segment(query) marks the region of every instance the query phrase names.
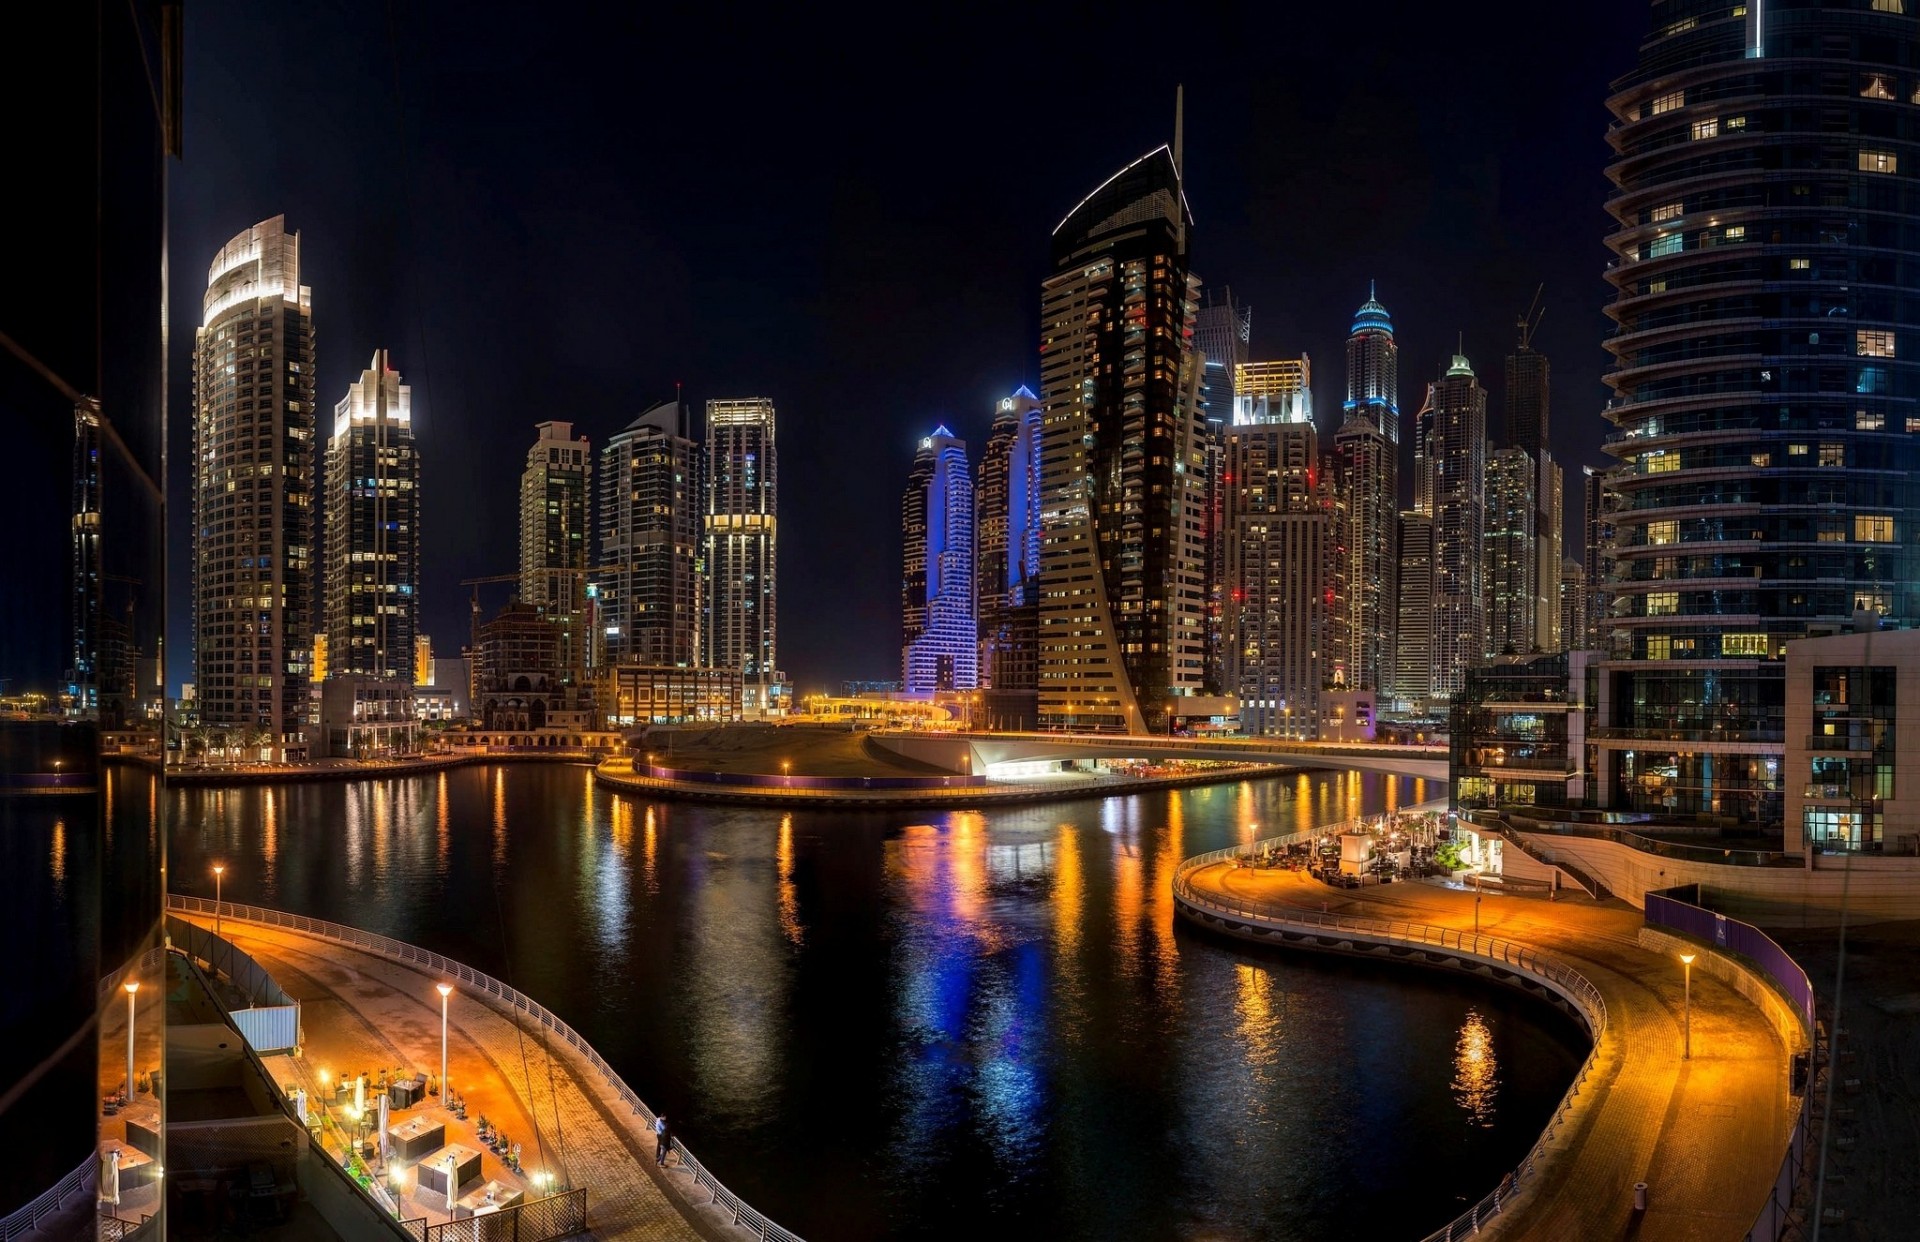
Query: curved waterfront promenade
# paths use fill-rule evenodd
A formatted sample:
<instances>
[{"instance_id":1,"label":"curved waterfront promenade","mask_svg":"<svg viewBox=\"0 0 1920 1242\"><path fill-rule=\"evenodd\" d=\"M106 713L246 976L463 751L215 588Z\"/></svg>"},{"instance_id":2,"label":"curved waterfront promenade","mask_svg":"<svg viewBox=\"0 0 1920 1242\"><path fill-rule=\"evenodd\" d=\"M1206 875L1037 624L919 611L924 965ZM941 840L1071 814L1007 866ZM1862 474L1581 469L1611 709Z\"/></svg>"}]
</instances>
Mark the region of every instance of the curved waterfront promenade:
<instances>
[{"instance_id":1,"label":"curved waterfront promenade","mask_svg":"<svg viewBox=\"0 0 1920 1242\"><path fill-rule=\"evenodd\" d=\"M1768 1017L1733 988L1696 969L1692 986L1692 1060L1682 1060L1683 978L1679 962L1641 946L1641 915L1613 903L1486 894L1475 933L1475 893L1418 882L1351 890L1330 888L1298 872L1246 868L1218 855L1188 861L1175 876L1176 909L1200 926L1251 941L1377 957L1473 973L1525 988L1579 1012L1596 1036L1593 1051L1546 1133L1519 1167L1465 1217L1433 1237L1634 1238L1650 1242L1743 1238L1766 1203L1788 1142L1795 1111L1787 1092L1788 1054ZM1649 1183L1648 1209L1633 1211L1633 1185Z\"/></svg>"},{"instance_id":2,"label":"curved waterfront promenade","mask_svg":"<svg viewBox=\"0 0 1920 1242\"><path fill-rule=\"evenodd\" d=\"M376 1065L438 1066L440 1015L434 986L451 981L455 990L449 1012L449 1076L476 1117L486 1115L523 1141L525 1167L559 1169L572 1184L587 1189L591 1237L639 1242L800 1242L795 1236L739 1201L675 1139L675 1158L663 1172L653 1164L652 1112L572 1027L516 990L480 972L416 946L324 921L236 903L221 903L222 936L261 965L302 1007L302 1058L268 1058L275 1076L311 1079L324 1068L337 1074ZM170 912L211 928L215 903L176 895L169 898ZM536 1120L565 1145L536 1156Z\"/></svg>"}]
</instances>

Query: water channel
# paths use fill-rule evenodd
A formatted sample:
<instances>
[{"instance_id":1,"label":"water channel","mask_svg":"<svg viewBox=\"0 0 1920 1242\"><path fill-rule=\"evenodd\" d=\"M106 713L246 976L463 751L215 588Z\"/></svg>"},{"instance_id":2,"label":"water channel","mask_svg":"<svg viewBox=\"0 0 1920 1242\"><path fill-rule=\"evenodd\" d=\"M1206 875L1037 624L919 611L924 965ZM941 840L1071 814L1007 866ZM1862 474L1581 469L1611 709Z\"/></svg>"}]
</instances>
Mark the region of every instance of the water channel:
<instances>
[{"instance_id":1,"label":"water channel","mask_svg":"<svg viewBox=\"0 0 1920 1242\"><path fill-rule=\"evenodd\" d=\"M1336 773L984 812L801 813L648 802L599 790L585 768L510 764L397 780L168 792L174 890L211 896L211 861L226 861L225 896L365 927L457 957L537 997L583 1033L721 1178L767 1214L813 1241L948 1237L960 1230L1066 1238L1418 1238L1482 1195L1529 1147L1585 1051L1577 1028L1553 1011L1511 993L1408 968L1286 954L1217 941L1175 922L1169 883L1181 858L1236 842L1418 802L1439 792L1415 781Z\"/></svg>"}]
</instances>

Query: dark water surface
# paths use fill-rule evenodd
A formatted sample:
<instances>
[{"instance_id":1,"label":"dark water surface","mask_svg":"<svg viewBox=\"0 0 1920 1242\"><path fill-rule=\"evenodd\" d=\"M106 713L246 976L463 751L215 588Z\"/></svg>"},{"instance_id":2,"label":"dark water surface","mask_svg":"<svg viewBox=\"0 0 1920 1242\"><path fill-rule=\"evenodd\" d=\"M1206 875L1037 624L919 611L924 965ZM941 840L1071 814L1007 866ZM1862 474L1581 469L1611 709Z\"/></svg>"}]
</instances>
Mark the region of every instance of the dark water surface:
<instances>
[{"instance_id":1,"label":"dark water surface","mask_svg":"<svg viewBox=\"0 0 1920 1242\"><path fill-rule=\"evenodd\" d=\"M732 1189L811 1241L946 1237L960 1231L1066 1238L1418 1238L1488 1190L1535 1139L1585 1050L1571 1022L1517 995L1420 971L1238 947L1176 924L1169 887L1177 862L1193 853L1438 795L1418 782L1340 773L987 812L791 813L642 801L601 791L582 768L514 765L365 783L170 792L175 891L211 894L211 861L226 861L225 896L360 926L440 951L511 982L574 1024Z\"/></svg>"}]
</instances>

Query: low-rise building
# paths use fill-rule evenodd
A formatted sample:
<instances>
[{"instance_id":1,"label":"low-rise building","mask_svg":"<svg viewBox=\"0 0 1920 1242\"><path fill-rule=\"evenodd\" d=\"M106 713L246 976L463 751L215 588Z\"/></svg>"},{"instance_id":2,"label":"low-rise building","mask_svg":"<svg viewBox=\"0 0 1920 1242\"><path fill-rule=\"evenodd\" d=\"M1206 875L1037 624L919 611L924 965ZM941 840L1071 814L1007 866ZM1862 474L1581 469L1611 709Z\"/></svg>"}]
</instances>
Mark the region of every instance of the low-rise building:
<instances>
[{"instance_id":1,"label":"low-rise building","mask_svg":"<svg viewBox=\"0 0 1920 1242\"><path fill-rule=\"evenodd\" d=\"M740 721L743 713L743 676L739 669L629 664L618 664L602 671L598 679L601 709L610 728L653 723L711 722L720 723Z\"/></svg>"},{"instance_id":2,"label":"low-rise building","mask_svg":"<svg viewBox=\"0 0 1920 1242\"><path fill-rule=\"evenodd\" d=\"M1577 806L1585 793L1584 762L1590 698L1587 688L1587 667L1599 652L1499 656L1468 668L1462 691L1454 699L1450 724L1451 794L1454 809L1490 809L1519 806L1549 809Z\"/></svg>"},{"instance_id":3,"label":"low-rise building","mask_svg":"<svg viewBox=\"0 0 1920 1242\"><path fill-rule=\"evenodd\" d=\"M410 753L418 748L419 724L415 711L413 687L403 679L352 674L330 677L321 687L319 744L309 751L318 758L372 758Z\"/></svg>"},{"instance_id":4,"label":"low-rise building","mask_svg":"<svg viewBox=\"0 0 1920 1242\"><path fill-rule=\"evenodd\" d=\"M1920 709L1920 630L1879 630L1873 614L1863 614L1851 632L1791 641L1786 646L1785 850L1842 850L1913 853L1920 807L1920 724L1898 727L1902 706Z\"/></svg>"}]
</instances>

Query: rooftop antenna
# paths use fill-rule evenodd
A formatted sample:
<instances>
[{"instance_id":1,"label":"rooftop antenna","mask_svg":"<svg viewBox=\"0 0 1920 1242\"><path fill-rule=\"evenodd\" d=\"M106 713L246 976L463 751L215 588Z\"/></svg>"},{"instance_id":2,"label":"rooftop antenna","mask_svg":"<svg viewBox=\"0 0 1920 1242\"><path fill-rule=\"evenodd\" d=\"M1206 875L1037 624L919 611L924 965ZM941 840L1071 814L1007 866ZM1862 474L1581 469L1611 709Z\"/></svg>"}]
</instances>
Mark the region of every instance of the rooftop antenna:
<instances>
[{"instance_id":1,"label":"rooftop antenna","mask_svg":"<svg viewBox=\"0 0 1920 1242\"><path fill-rule=\"evenodd\" d=\"M1540 305L1544 287L1543 282L1537 288L1531 305L1526 313L1517 323L1519 334L1519 345L1522 350L1530 350L1532 337L1544 316L1544 306Z\"/></svg>"}]
</instances>

